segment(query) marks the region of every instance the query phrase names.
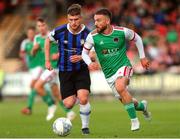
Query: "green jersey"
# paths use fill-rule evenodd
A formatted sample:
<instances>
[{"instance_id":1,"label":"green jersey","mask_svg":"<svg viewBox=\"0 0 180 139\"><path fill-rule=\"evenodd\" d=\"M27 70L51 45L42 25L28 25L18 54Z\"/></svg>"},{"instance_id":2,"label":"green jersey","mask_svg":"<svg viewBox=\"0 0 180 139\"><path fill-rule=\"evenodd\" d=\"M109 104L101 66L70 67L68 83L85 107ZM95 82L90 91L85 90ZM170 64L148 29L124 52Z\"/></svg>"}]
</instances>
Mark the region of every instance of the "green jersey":
<instances>
[{"instance_id":1,"label":"green jersey","mask_svg":"<svg viewBox=\"0 0 180 139\"><path fill-rule=\"evenodd\" d=\"M51 42L50 46L51 44L50 51L50 56L54 55L52 54L57 54L59 52L58 49L58 44L55 42ZM57 67L58 62L57 64L58 60L52 60L52 58L50 59L51 61L50 60L51 64L51 65L55 70Z\"/></svg>"},{"instance_id":2,"label":"green jersey","mask_svg":"<svg viewBox=\"0 0 180 139\"><path fill-rule=\"evenodd\" d=\"M94 48L96 52L98 58L102 69L104 73L106 78L108 78L115 74L119 68L123 67L124 66L131 66L131 64L126 54L126 47L125 43L127 38L125 33L124 28L118 27L113 27L113 30L111 34L107 35L102 34L95 31L91 32L88 36L86 40L85 48L89 49L94 46Z\"/></svg>"},{"instance_id":3,"label":"green jersey","mask_svg":"<svg viewBox=\"0 0 180 139\"><path fill-rule=\"evenodd\" d=\"M21 44L20 51L25 52L26 56L26 62L28 69L30 69L34 68L39 65L39 61L38 63L39 60L39 57L37 55L33 56L31 55L31 51L33 47L33 42L28 39L25 39Z\"/></svg>"},{"instance_id":4,"label":"green jersey","mask_svg":"<svg viewBox=\"0 0 180 139\"><path fill-rule=\"evenodd\" d=\"M44 37L43 38L41 34L39 34L35 36L34 44L38 43L39 47L38 53L37 54L40 58L40 62L39 62L42 67L44 68L45 66L45 47L44 49L45 45L45 42L46 36ZM50 55L58 53L58 44L55 42L51 42L50 46L51 44L50 51ZM57 68L57 60L52 60L51 58L51 64L53 68Z\"/></svg>"},{"instance_id":5,"label":"green jersey","mask_svg":"<svg viewBox=\"0 0 180 139\"><path fill-rule=\"evenodd\" d=\"M35 36L34 41L34 45L37 44L39 45L39 48L36 54L34 54L38 56L36 57L39 57L39 66L43 67L44 69L45 67L45 57L44 48L46 36L44 37L40 34L39 34Z\"/></svg>"}]
</instances>

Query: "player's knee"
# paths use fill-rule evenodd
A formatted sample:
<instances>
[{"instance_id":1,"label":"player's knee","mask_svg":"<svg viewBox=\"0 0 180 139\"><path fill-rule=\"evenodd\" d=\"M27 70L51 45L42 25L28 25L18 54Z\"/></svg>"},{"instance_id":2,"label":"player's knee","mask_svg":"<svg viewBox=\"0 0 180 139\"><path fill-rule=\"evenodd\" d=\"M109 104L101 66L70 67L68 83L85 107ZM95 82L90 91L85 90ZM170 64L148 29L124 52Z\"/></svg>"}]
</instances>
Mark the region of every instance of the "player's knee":
<instances>
[{"instance_id":1,"label":"player's knee","mask_svg":"<svg viewBox=\"0 0 180 139\"><path fill-rule=\"evenodd\" d=\"M34 86L34 88L38 93L39 87L36 83Z\"/></svg>"},{"instance_id":2,"label":"player's knee","mask_svg":"<svg viewBox=\"0 0 180 139\"><path fill-rule=\"evenodd\" d=\"M88 90L79 90L78 93L77 97L79 100L80 104L84 105L87 104L88 100L89 92Z\"/></svg>"},{"instance_id":3,"label":"player's knee","mask_svg":"<svg viewBox=\"0 0 180 139\"><path fill-rule=\"evenodd\" d=\"M34 85L34 89L38 92L37 93L41 95L41 90L43 87L41 84L37 83Z\"/></svg>"},{"instance_id":4,"label":"player's knee","mask_svg":"<svg viewBox=\"0 0 180 139\"><path fill-rule=\"evenodd\" d=\"M32 81L30 85L31 88L34 88L35 84L35 81Z\"/></svg>"},{"instance_id":5,"label":"player's knee","mask_svg":"<svg viewBox=\"0 0 180 139\"><path fill-rule=\"evenodd\" d=\"M53 95L56 99L61 100L61 98L59 92L56 92L52 91Z\"/></svg>"},{"instance_id":6,"label":"player's knee","mask_svg":"<svg viewBox=\"0 0 180 139\"><path fill-rule=\"evenodd\" d=\"M75 101L71 99L72 100L64 100L63 102L65 107L69 109L70 109L74 106L75 102Z\"/></svg>"},{"instance_id":7,"label":"player's knee","mask_svg":"<svg viewBox=\"0 0 180 139\"><path fill-rule=\"evenodd\" d=\"M122 93L126 90L126 86L123 84L116 84L115 87L116 85L116 89L118 92L119 93L122 95Z\"/></svg>"},{"instance_id":8,"label":"player's knee","mask_svg":"<svg viewBox=\"0 0 180 139\"><path fill-rule=\"evenodd\" d=\"M79 98L79 101L81 105L83 105L87 104L88 100L88 97L83 97Z\"/></svg>"}]
</instances>

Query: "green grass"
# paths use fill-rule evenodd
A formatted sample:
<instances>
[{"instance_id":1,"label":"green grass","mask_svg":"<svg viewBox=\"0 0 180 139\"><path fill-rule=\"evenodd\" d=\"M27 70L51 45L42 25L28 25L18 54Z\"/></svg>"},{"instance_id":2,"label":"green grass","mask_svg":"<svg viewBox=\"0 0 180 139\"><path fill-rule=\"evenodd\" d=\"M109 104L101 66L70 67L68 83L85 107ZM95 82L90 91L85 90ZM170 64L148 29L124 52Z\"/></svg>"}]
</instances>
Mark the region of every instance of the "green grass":
<instances>
[{"instance_id":1,"label":"green grass","mask_svg":"<svg viewBox=\"0 0 180 139\"><path fill-rule=\"evenodd\" d=\"M152 137L160 138L167 137L165 138L176 137L180 137L180 100L159 100L149 101L149 108L152 113L153 117L152 121L150 122L145 121L141 113L138 111L138 116L141 123L141 130L134 132L130 131L130 122L126 112L122 106L118 101L93 100L91 104L92 108L90 123L91 134L87 136L81 135L81 124L78 112L78 105L74 109L78 115L76 119L72 122L73 126L71 134L66 137L72 138L76 137L81 138L85 137L92 138L106 138L104 137L113 138L148 138L154 138ZM20 113L21 108L25 107L26 101L16 100L8 100L0 104L0 137L14 137L18 138L23 137L44 137L48 138L59 137L53 133L52 128L52 123L56 118L65 116L64 112L59 108L56 113L56 117L50 122L46 122L45 119L47 108L45 104L40 101L35 103L33 114L30 116L25 116Z\"/></svg>"}]
</instances>

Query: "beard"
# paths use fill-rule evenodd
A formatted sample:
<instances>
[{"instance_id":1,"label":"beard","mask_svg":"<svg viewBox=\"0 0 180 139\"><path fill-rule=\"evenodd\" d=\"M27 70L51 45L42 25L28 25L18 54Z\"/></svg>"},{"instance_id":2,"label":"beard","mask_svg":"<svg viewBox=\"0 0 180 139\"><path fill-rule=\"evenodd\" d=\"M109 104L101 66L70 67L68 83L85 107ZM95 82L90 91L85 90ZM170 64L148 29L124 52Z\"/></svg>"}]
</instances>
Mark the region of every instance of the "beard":
<instances>
[{"instance_id":1,"label":"beard","mask_svg":"<svg viewBox=\"0 0 180 139\"><path fill-rule=\"evenodd\" d=\"M107 28L107 26L105 26L101 28L100 28L96 26L97 32L99 33L103 33Z\"/></svg>"}]
</instances>

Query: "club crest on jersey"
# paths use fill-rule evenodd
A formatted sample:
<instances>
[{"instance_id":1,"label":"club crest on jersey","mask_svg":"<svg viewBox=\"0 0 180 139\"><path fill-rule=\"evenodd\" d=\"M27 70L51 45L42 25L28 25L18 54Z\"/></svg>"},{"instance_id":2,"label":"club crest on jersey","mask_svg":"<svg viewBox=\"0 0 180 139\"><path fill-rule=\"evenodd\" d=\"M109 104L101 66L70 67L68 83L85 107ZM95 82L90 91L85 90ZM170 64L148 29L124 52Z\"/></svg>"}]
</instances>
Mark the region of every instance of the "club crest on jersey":
<instances>
[{"instance_id":1,"label":"club crest on jersey","mask_svg":"<svg viewBox=\"0 0 180 139\"><path fill-rule=\"evenodd\" d=\"M102 54L107 54L108 52L107 48L106 50L105 48L103 51L102 49Z\"/></svg>"},{"instance_id":2,"label":"club crest on jersey","mask_svg":"<svg viewBox=\"0 0 180 139\"><path fill-rule=\"evenodd\" d=\"M64 44L68 44L68 41L66 40L64 40Z\"/></svg>"},{"instance_id":3,"label":"club crest on jersey","mask_svg":"<svg viewBox=\"0 0 180 139\"><path fill-rule=\"evenodd\" d=\"M114 42L118 43L119 42L119 38L114 38Z\"/></svg>"},{"instance_id":4,"label":"club crest on jersey","mask_svg":"<svg viewBox=\"0 0 180 139\"><path fill-rule=\"evenodd\" d=\"M82 44L80 45L84 45L85 41L84 39L81 39L80 43Z\"/></svg>"}]
</instances>

